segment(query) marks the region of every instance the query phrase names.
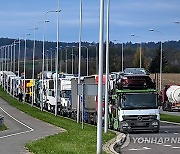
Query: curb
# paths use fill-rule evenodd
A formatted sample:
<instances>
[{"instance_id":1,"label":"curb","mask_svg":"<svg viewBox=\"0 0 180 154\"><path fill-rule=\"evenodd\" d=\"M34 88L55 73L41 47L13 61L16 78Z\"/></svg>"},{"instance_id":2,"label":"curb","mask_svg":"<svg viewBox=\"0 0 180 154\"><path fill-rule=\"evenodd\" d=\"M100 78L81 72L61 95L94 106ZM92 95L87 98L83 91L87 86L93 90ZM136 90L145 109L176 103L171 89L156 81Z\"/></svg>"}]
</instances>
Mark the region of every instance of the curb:
<instances>
[{"instance_id":1,"label":"curb","mask_svg":"<svg viewBox=\"0 0 180 154\"><path fill-rule=\"evenodd\" d=\"M122 142L126 137L126 135L122 133L118 132L116 132L116 136L114 138L107 142L103 145L103 149L106 153L111 154L118 154L114 149L114 147L116 144L121 145L118 143L122 143Z\"/></svg>"}]
</instances>

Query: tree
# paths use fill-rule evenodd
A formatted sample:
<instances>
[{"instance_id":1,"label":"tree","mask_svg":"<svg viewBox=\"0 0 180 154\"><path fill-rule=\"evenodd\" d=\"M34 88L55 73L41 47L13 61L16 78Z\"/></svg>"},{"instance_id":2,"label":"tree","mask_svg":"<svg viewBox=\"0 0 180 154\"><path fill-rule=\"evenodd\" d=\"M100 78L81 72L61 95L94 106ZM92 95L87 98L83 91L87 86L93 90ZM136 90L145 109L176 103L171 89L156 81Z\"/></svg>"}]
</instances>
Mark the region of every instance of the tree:
<instances>
[{"instance_id":1,"label":"tree","mask_svg":"<svg viewBox=\"0 0 180 154\"><path fill-rule=\"evenodd\" d=\"M160 60L161 52L160 47L157 51L156 49L156 55L154 59L152 60L149 70L151 73L159 73L160 71ZM168 61L165 57L164 54L164 52L162 52L162 72L166 73L169 72L169 68Z\"/></svg>"}]
</instances>

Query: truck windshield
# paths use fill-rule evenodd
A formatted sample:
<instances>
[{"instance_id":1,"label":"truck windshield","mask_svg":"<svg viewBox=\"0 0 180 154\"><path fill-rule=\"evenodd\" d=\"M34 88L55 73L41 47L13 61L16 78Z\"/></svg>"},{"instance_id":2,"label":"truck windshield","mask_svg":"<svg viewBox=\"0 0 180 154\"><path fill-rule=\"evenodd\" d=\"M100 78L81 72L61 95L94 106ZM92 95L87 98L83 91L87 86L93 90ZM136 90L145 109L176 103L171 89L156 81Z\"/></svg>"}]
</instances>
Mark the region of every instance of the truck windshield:
<instances>
[{"instance_id":1,"label":"truck windshield","mask_svg":"<svg viewBox=\"0 0 180 154\"><path fill-rule=\"evenodd\" d=\"M63 90L62 93L61 97L65 98L69 98L71 93L71 90Z\"/></svg>"},{"instance_id":2,"label":"truck windshield","mask_svg":"<svg viewBox=\"0 0 180 154\"><path fill-rule=\"evenodd\" d=\"M132 94L124 94L120 96L120 106L123 107L121 108L126 110L131 109L154 109L158 107L157 102L157 95L154 93L150 93L146 94L144 93L138 94L140 93L136 94L134 93Z\"/></svg>"}]
</instances>

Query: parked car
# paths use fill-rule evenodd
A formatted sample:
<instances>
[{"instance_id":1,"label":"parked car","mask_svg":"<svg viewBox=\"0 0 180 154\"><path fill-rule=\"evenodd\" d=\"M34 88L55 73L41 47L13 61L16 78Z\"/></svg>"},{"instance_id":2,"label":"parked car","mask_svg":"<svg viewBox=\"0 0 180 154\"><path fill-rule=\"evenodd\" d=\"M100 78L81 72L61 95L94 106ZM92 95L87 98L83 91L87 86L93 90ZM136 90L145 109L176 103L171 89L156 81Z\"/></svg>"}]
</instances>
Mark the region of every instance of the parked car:
<instances>
[{"instance_id":1,"label":"parked car","mask_svg":"<svg viewBox=\"0 0 180 154\"><path fill-rule=\"evenodd\" d=\"M132 89L136 88L141 89L150 88L154 89L155 88L155 84L149 76L149 73L143 68L126 68L123 72L119 74L119 78L117 80L117 88L120 89L127 88Z\"/></svg>"}]
</instances>

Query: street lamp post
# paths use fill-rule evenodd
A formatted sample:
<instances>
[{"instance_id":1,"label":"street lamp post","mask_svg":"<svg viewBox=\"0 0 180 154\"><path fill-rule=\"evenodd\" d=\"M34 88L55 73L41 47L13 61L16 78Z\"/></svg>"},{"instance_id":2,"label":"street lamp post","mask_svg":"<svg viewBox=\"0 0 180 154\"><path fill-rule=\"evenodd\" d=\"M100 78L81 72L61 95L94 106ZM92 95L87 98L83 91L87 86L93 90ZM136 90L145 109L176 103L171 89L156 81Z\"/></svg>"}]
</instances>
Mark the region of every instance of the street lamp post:
<instances>
[{"instance_id":1,"label":"street lamp post","mask_svg":"<svg viewBox=\"0 0 180 154\"><path fill-rule=\"evenodd\" d=\"M25 86L26 72L26 52L27 40L26 39L27 35L31 35L26 33L28 32L26 31L30 30L32 29L27 29L29 30L26 30L25 35L25 43L24 56L24 103L25 101L25 93L26 95L25 90L26 92Z\"/></svg>"},{"instance_id":2,"label":"street lamp post","mask_svg":"<svg viewBox=\"0 0 180 154\"><path fill-rule=\"evenodd\" d=\"M79 54L78 69L78 84L80 84L81 70L81 45L82 41L81 43L82 39L81 41L82 37L82 0L80 0L80 16L79 20L80 18L79 22L80 26L79 24ZM77 107L77 123L79 123L80 117L80 96L78 96ZM82 118L82 122L83 124L83 120ZM83 128L83 125L82 126Z\"/></svg>"},{"instance_id":3,"label":"street lamp post","mask_svg":"<svg viewBox=\"0 0 180 154\"><path fill-rule=\"evenodd\" d=\"M67 62L67 54L69 46L66 46L66 63L65 67L66 73L68 73Z\"/></svg>"},{"instance_id":4,"label":"street lamp post","mask_svg":"<svg viewBox=\"0 0 180 154\"><path fill-rule=\"evenodd\" d=\"M32 99L31 106L33 106L33 104L35 101L34 96L35 98L34 92L34 88L35 82L34 84L35 81L34 80L35 66L35 61L34 63L35 55L36 41L36 30L38 29L37 26L38 23L43 23L43 21L39 22L36 22L34 25L34 30L33 28L34 33L34 37L33 48L33 65L32 78L33 82L32 91ZM45 21L48 22L50 21Z\"/></svg>"},{"instance_id":5,"label":"street lamp post","mask_svg":"<svg viewBox=\"0 0 180 154\"><path fill-rule=\"evenodd\" d=\"M121 46L121 61L122 65L121 63L121 69L123 73L124 67L124 43L122 41ZM112 40L116 42L119 40Z\"/></svg>"},{"instance_id":6,"label":"street lamp post","mask_svg":"<svg viewBox=\"0 0 180 154\"><path fill-rule=\"evenodd\" d=\"M141 54L142 50L142 42L141 40L140 47L140 58L139 56L140 60L140 69L142 66L142 52ZM132 37L137 37L141 39L142 41L142 37L140 36L136 36L138 35L131 34Z\"/></svg>"},{"instance_id":7,"label":"street lamp post","mask_svg":"<svg viewBox=\"0 0 180 154\"><path fill-rule=\"evenodd\" d=\"M7 71L9 71L9 49L10 45L8 45L8 52L7 57L8 61L7 66Z\"/></svg>"},{"instance_id":8,"label":"street lamp post","mask_svg":"<svg viewBox=\"0 0 180 154\"><path fill-rule=\"evenodd\" d=\"M74 71L74 67L73 63L74 65L73 56L73 46L72 49L72 54L71 52L72 58L72 74L74 74L73 69Z\"/></svg>"},{"instance_id":9,"label":"street lamp post","mask_svg":"<svg viewBox=\"0 0 180 154\"><path fill-rule=\"evenodd\" d=\"M77 48L79 47L73 46L72 47L71 57L72 61L72 74L74 74L74 56L73 58L74 54L74 50L72 49Z\"/></svg>"},{"instance_id":10,"label":"street lamp post","mask_svg":"<svg viewBox=\"0 0 180 154\"><path fill-rule=\"evenodd\" d=\"M13 55L13 71L15 74L15 52L16 44L15 43L16 39L13 44L14 48L13 53L14 57Z\"/></svg>"},{"instance_id":11,"label":"street lamp post","mask_svg":"<svg viewBox=\"0 0 180 154\"><path fill-rule=\"evenodd\" d=\"M98 74L98 53L97 46L94 44L90 44L89 46L95 47L96 51L96 74Z\"/></svg>"},{"instance_id":12,"label":"street lamp post","mask_svg":"<svg viewBox=\"0 0 180 154\"><path fill-rule=\"evenodd\" d=\"M160 91L161 93L162 85L162 32L157 30L151 29L148 30L151 32L156 32L160 34L161 38L161 48L160 61L160 83L159 81L160 86L159 84Z\"/></svg>"},{"instance_id":13,"label":"street lamp post","mask_svg":"<svg viewBox=\"0 0 180 154\"><path fill-rule=\"evenodd\" d=\"M57 14L57 43L56 50L57 48L56 59L56 99L55 112L55 116L57 116L57 110L58 96L58 58L59 44L59 12L62 10L59 10L59 0L58 0L57 11L55 11Z\"/></svg>"},{"instance_id":14,"label":"street lamp post","mask_svg":"<svg viewBox=\"0 0 180 154\"><path fill-rule=\"evenodd\" d=\"M45 89L44 88L44 66L45 50L45 25L47 20L46 19L47 14L50 13L57 13L57 48L56 46L57 50L56 65L57 65L56 68L56 100L55 111L55 115L57 115L57 100L58 102L57 98L58 100L57 95L57 88L58 84L57 86L58 82L57 84L58 79L57 81L58 75L58 71L57 73L58 69L58 60L57 62L58 58L58 54L59 44L58 46L59 42L58 43L59 39L59 12L62 10L59 10L59 0L58 1L58 10L54 11L47 11L44 16L44 21L43 36L43 57L42 72L42 88L41 103L41 112L43 109L43 93Z\"/></svg>"},{"instance_id":15,"label":"street lamp post","mask_svg":"<svg viewBox=\"0 0 180 154\"><path fill-rule=\"evenodd\" d=\"M104 132L107 133L108 129L108 103L109 97L108 93L109 87L109 23L110 7L110 0L108 0L107 3L107 29L106 36L107 34L106 41L106 74L105 89L105 109L104 122L105 120L104 127Z\"/></svg>"},{"instance_id":16,"label":"street lamp post","mask_svg":"<svg viewBox=\"0 0 180 154\"><path fill-rule=\"evenodd\" d=\"M97 119L97 154L101 154L102 152L102 101L103 79L103 47L104 37L103 39L104 31L104 0L100 0L100 25L99 30L100 28L99 37L99 74L98 78L99 76L98 87L98 110L97 114L98 112Z\"/></svg>"},{"instance_id":17,"label":"street lamp post","mask_svg":"<svg viewBox=\"0 0 180 154\"><path fill-rule=\"evenodd\" d=\"M87 69L86 68L87 73L86 75L88 76L89 74L89 54L88 47L84 46L81 47L87 48L86 49L87 53L86 51L87 55L87 63L86 61L87 65L86 63Z\"/></svg>"},{"instance_id":18,"label":"street lamp post","mask_svg":"<svg viewBox=\"0 0 180 154\"><path fill-rule=\"evenodd\" d=\"M10 66L10 70L13 71L12 59L13 57L13 44L11 44L11 59L10 57L11 61L10 59L11 63Z\"/></svg>"}]
</instances>

